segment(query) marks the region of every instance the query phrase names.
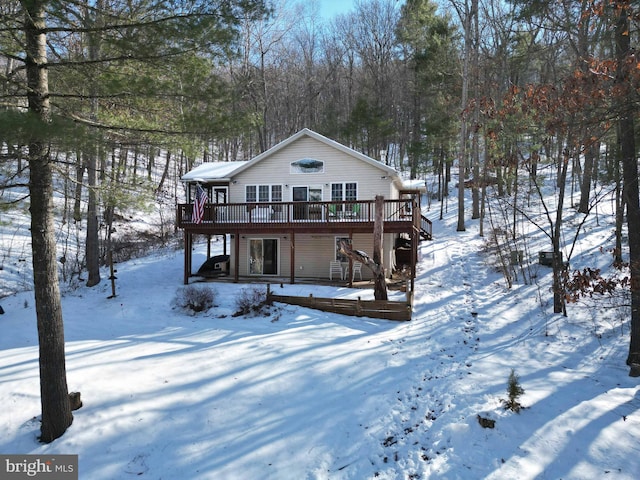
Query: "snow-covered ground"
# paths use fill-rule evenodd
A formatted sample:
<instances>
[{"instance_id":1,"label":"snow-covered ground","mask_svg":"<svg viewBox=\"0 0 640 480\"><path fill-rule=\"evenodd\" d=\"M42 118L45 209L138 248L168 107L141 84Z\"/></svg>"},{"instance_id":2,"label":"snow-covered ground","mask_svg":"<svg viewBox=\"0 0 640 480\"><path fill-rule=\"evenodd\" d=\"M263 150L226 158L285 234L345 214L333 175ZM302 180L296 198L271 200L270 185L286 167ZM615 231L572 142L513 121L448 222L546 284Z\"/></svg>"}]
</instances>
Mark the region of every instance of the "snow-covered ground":
<instances>
[{"instance_id":1,"label":"snow-covered ground","mask_svg":"<svg viewBox=\"0 0 640 480\"><path fill-rule=\"evenodd\" d=\"M457 232L454 208L440 222L433 211L435 241L421 243L413 320L403 323L344 316L277 304L269 316L234 317L236 297L244 285L208 283L197 286L215 290L216 308L193 316L171 306L182 282L182 251L157 254L118 265L116 299L107 280L97 287L77 289L63 296L69 390L82 392L83 408L74 412L74 423L64 436L48 445L38 443L40 409L36 323L32 291L15 294L0 300L6 314L0 316L0 454L78 454L80 479L109 480L135 477L153 479L561 479L635 479L640 471L640 390L638 379L630 378L625 363L628 346L628 318L613 310L569 306L569 317L552 314L551 270L537 265L536 254L526 254L535 282L528 285L519 280L509 290L501 274L491 267L477 221L467 221L467 232ZM606 262L598 247L609 248L612 228L604 217L593 218L583 234L574 260L585 265ZM304 285L276 285L277 293L372 297L372 292ZM521 378L523 410L517 414L502 408L511 369ZM480 427L478 416L495 420L494 429ZM203 246L195 255L204 261ZM18 265L13 257L4 266Z\"/></svg>"}]
</instances>

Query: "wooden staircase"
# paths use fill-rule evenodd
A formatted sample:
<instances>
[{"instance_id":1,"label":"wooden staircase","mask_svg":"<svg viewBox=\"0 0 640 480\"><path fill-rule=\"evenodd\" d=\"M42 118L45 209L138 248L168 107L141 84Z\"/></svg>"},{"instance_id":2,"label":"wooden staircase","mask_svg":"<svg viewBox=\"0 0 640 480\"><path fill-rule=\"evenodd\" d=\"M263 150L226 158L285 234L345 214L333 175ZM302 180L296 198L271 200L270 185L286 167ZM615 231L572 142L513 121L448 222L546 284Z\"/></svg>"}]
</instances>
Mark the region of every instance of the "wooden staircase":
<instances>
[{"instance_id":1,"label":"wooden staircase","mask_svg":"<svg viewBox=\"0 0 640 480\"><path fill-rule=\"evenodd\" d=\"M427 218L423 215L421 215L420 230L419 234L422 239L427 240L432 240L432 222Z\"/></svg>"}]
</instances>

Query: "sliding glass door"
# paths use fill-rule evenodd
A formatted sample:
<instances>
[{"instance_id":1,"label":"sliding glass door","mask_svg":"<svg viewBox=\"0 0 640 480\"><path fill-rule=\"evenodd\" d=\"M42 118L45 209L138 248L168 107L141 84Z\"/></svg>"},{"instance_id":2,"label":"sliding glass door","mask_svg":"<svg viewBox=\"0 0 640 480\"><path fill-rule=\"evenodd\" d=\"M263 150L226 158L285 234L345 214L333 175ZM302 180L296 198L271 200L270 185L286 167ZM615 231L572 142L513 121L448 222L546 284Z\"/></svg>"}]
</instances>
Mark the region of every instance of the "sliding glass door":
<instances>
[{"instance_id":1,"label":"sliding glass door","mask_svg":"<svg viewBox=\"0 0 640 480\"><path fill-rule=\"evenodd\" d=\"M250 239L249 244L249 275L277 275L278 271L278 239Z\"/></svg>"}]
</instances>

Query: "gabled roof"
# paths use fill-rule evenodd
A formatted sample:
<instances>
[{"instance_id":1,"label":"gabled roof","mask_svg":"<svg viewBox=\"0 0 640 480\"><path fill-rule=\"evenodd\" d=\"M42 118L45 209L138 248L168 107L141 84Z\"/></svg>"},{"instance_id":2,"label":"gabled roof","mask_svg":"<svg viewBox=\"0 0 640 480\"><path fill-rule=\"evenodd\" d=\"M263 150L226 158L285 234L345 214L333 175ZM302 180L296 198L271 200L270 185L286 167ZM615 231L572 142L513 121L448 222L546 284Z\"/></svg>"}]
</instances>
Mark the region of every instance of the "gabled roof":
<instances>
[{"instance_id":1,"label":"gabled roof","mask_svg":"<svg viewBox=\"0 0 640 480\"><path fill-rule=\"evenodd\" d=\"M215 180L229 180L235 175L251 167L257 163L279 151L303 137L310 137L331 147L347 154L381 170L395 180L400 182L398 172L394 169L376 160L315 132L306 128L274 146L249 161L231 162L210 162L204 163L186 174L182 178L183 181L199 181L203 182Z\"/></svg>"},{"instance_id":2,"label":"gabled roof","mask_svg":"<svg viewBox=\"0 0 640 480\"><path fill-rule=\"evenodd\" d=\"M239 170L233 173L238 173L246 169L279 151L303 137L309 137L321 142L329 146L367 163L383 171L390 176L397 176L398 174L395 169L391 168L376 160L341 144L307 128L305 128L297 133L264 152L243 165Z\"/></svg>"}]
</instances>

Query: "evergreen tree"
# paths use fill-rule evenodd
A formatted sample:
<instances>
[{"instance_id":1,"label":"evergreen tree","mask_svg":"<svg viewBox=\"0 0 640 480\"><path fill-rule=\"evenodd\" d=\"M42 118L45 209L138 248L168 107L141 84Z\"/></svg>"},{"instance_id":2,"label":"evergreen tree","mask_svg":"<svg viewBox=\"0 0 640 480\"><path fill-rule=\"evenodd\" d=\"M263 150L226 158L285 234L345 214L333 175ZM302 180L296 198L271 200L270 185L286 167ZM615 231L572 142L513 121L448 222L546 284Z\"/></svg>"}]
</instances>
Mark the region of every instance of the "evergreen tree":
<instances>
[{"instance_id":1,"label":"evergreen tree","mask_svg":"<svg viewBox=\"0 0 640 480\"><path fill-rule=\"evenodd\" d=\"M170 70L186 58L196 58L210 66L223 51L232 47L239 17L247 11L259 16L264 12L262 1L154 0L106 0L71 2L59 0L22 0L0 11L0 55L16 64L5 77L14 91L13 103L0 112L0 123L11 127L3 131L3 141L17 148L27 145L30 178L29 183L34 286L40 349L40 373L42 412L41 440L49 443L62 435L73 420L67 391L64 346L64 332L58 280L53 207L53 166L52 149L62 151L72 143L75 149L87 151L90 157L103 146L114 145L125 135L160 135L164 137L203 134L220 122L220 117L200 123L201 116L176 115L175 105L184 106L183 99L188 98L194 107L191 112L211 113L204 106L212 99L200 97L215 81L189 85L179 91L182 79ZM209 78L210 70L197 78Z\"/></svg>"}]
</instances>

